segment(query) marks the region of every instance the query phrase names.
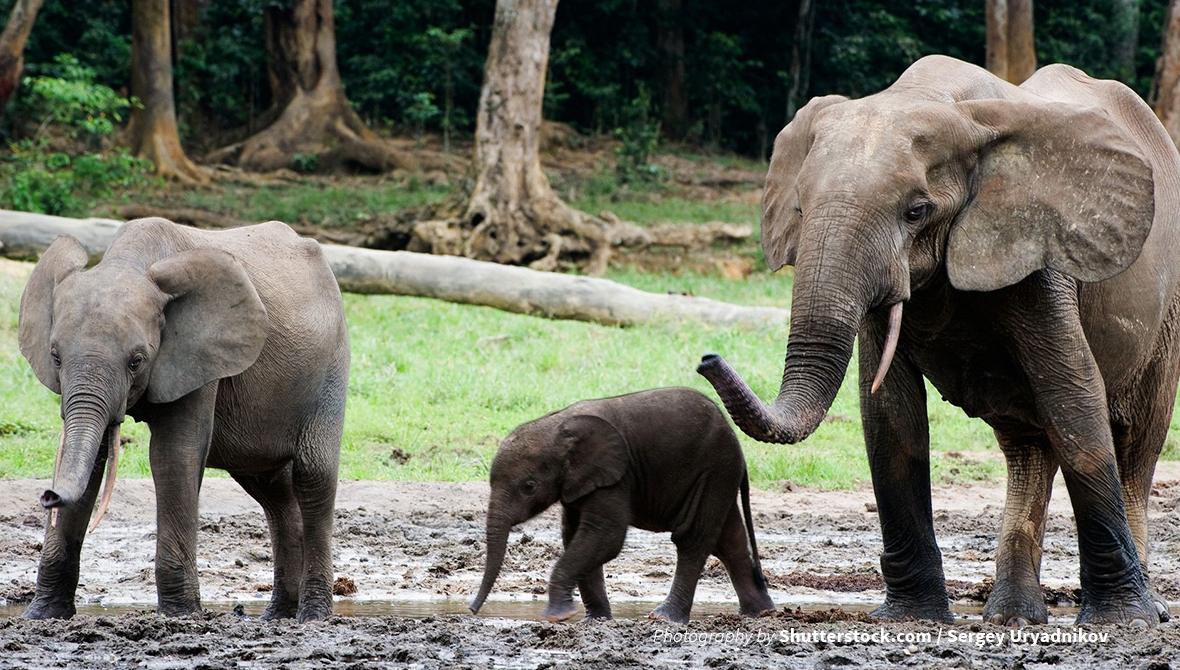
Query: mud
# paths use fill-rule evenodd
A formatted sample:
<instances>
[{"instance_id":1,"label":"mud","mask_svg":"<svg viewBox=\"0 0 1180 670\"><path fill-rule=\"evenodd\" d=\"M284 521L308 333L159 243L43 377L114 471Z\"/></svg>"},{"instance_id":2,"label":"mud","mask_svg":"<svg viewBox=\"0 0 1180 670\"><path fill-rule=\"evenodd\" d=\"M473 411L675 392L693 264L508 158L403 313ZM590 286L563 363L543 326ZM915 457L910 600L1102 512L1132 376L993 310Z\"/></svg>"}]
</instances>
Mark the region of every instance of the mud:
<instances>
[{"instance_id":1,"label":"mud","mask_svg":"<svg viewBox=\"0 0 1180 670\"><path fill-rule=\"evenodd\" d=\"M978 610L989 591L1003 499L1003 483L935 488L936 528L959 621L954 627L918 622L877 624L867 614L883 596L877 560L881 545L871 491L755 491L752 502L764 564L779 614L754 620L740 618L723 568L711 561L698 589L693 622L685 629L647 621L643 616L667 594L675 557L668 536L632 530L622 555L606 567L606 581L618 619L613 622L538 623L549 569L560 552L559 519L554 509L513 532L503 572L481 617L462 615L481 574L486 483L341 482L335 540L338 594L336 618L319 624L263 623L254 618L265 605L271 580L270 544L261 511L228 479L206 479L202 500L199 567L207 613L200 617L166 620L153 614L154 493L149 480L122 480L107 516L83 548L78 617L68 622L32 622L13 617L31 596L45 518L36 503L44 481L8 480L0 484L0 667L297 668L460 667L827 667L836 665L942 667L1163 667L1180 653L1176 622L1146 631L1117 626L1086 628L1080 641L1072 625L1077 585L1076 539L1067 494L1059 481L1046 534L1043 577L1054 620L1025 632L1057 636L1047 641L1013 640L1007 630L980 623ZM1153 582L1165 597L1180 601L1180 463L1163 463L1151 503Z\"/></svg>"}]
</instances>

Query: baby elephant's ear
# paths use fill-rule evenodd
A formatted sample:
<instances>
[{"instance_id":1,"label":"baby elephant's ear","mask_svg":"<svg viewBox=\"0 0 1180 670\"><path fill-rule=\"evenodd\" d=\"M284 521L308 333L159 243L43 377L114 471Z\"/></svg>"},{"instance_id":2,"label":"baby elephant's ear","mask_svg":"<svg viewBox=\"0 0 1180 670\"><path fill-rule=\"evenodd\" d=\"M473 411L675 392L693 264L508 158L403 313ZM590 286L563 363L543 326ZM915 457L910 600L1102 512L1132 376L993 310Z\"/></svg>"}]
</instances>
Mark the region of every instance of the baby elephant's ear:
<instances>
[{"instance_id":1,"label":"baby elephant's ear","mask_svg":"<svg viewBox=\"0 0 1180 670\"><path fill-rule=\"evenodd\" d=\"M590 415L579 415L566 420L559 429L558 436L562 448L566 449L565 469L561 490L562 502L573 502L597 489L614 485L622 479L626 471L626 441L619 431L609 422L599 417Z\"/></svg>"}]
</instances>

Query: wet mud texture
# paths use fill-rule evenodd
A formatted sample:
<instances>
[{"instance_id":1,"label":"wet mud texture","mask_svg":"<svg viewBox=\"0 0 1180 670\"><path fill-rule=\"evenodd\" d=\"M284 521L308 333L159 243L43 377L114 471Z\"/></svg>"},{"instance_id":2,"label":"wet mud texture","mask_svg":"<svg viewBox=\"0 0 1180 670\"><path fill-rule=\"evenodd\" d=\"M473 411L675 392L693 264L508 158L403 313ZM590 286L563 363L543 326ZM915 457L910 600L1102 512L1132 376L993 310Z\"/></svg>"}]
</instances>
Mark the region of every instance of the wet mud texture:
<instances>
[{"instance_id":1,"label":"wet mud texture","mask_svg":"<svg viewBox=\"0 0 1180 670\"><path fill-rule=\"evenodd\" d=\"M318 624L266 623L224 610L195 618L165 619L145 610L113 616L80 615L69 622L36 622L0 617L0 668L93 667L201 668L554 667L831 667L847 665L871 667L1166 667L1180 657L1180 630L1175 622L1147 631L1115 626L1088 629L1107 633L1109 640L1077 643L988 642L982 645L947 638L947 632L1002 635L1006 630L980 623L978 615L967 613L954 628L919 622L879 624L868 619L863 610L881 600L879 527L871 490L816 492L797 488L788 492L756 491L752 500L760 550L776 604L790 612L755 620L736 618L736 599L720 564L711 560L702 579L692 624L683 629L641 619L643 611L666 595L674 567L674 550L667 536L632 530L621 556L606 567L607 588L621 620L553 625L491 616L339 616ZM337 611L362 612L367 601L418 601L417 613L454 612L475 592L482 568L485 483L341 482L334 547L340 588ZM228 479L205 479L198 562L205 602L245 601L247 612L257 612L268 597L272 570L269 541L261 510ZM105 520L83 547L79 606L154 603L154 494L149 480L122 480ZM1004 488L1003 483L935 488L936 526L950 588L962 613L978 607L989 591ZM7 480L0 484L0 595L10 606L32 596L45 516L36 503L45 481ZM539 612L549 571L560 552L559 516L554 509L513 532L504 569L494 591L490 611ZM1151 503L1152 576L1157 589L1174 603L1180 600L1180 464L1161 463ZM1051 604L1066 608L1074 604L1077 585L1076 536L1066 491L1057 483L1046 535L1043 577ZM792 641L790 632L869 635L883 630L892 638L885 641ZM1030 631L1072 630L1072 615L1063 608L1051 625Z\"/></svg>"}]
</instances>

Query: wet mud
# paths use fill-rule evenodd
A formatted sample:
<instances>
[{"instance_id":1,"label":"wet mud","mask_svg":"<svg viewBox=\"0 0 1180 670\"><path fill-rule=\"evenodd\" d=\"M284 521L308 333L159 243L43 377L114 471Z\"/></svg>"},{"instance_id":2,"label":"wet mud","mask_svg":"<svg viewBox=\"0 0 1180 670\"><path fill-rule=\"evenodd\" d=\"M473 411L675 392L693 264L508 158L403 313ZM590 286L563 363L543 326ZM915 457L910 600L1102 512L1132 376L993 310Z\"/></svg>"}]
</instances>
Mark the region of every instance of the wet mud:
<instances>
[{"instance_id":1,"label":"wet mud","mask_svg":"<svg viewBox=\"0 0 1180 670\"><path fill-rule=\"evenodd\" d=\"M322 623L261 622L255 618L268 600L272 569L268 534L260 509L228 479L207 479L203 493L198 567L207 611L197 618L165 619L154 614L154 493L149 480L122 480L106 518L83 547L78 616L69 621L35 622L14 617L32 595L45 515L35 502L45 482L18 479L0 482L0 668L145 668L622 667L961 667L1162 668L1180 657L1180 630L1174 622L1149 631L1119 626L1073 628L1077 591L1077 548L1068 497L1060 482L1054 494L1045 542L1043 581L1053 613L1051 624L1012 632L979 622L979 610L989 591L1004 491L1003 483L935 488L936 528L958 620L952 627L924 622L880 623L868 616L883 596L878 560L881 539L871 491L755 491L752 502L763 563L779 613L758 619L738 618L735 597L720 563L711 560L702 578L691 625L680 628L644 618L666 594L674 567L674 550L667 536L632 530L621 556L606 567L606 582L617 617L614 622L539 623L548 574L561 549L558 513L554 509L514 531L503 571L485 611L475 618L464 613L482 572L485 483L341 482L336 527L337 616ZM1180 599L1180 464L1164 463L1159 470L1151 502L1152 578L1157 590L1175 603Z\"/></svg>"}]
</instances>

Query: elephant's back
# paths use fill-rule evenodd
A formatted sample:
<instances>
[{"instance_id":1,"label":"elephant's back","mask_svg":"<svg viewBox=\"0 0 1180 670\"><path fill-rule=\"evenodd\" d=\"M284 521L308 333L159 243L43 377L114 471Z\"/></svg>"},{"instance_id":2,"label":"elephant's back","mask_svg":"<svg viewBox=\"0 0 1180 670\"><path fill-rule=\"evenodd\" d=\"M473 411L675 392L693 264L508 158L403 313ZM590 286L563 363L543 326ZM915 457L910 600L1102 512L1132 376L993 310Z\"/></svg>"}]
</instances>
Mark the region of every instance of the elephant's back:
<instances>
[{"instance_id":1,"label":"elephant's back","mask_svg":"<svg viewBox=\"0 0 1180 670\"><path fill-rule=\"evenodd\" d=\"M739 442L725 414L716 403L700 392L686 387L669 387L640 392L606 400L615 402L615 411L622 415L619 420L629 426L628 441L650 469L672 473L683 468L686 463L707 464L711 467L731 468L736 471L744 470L744 460Z\"/></svg>"}]
</instances>

